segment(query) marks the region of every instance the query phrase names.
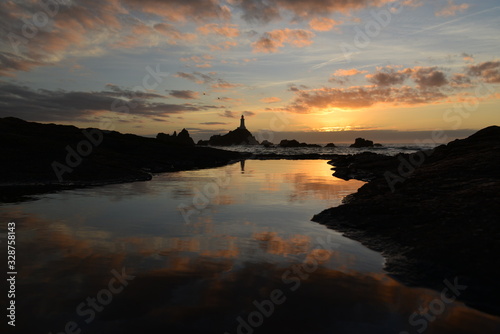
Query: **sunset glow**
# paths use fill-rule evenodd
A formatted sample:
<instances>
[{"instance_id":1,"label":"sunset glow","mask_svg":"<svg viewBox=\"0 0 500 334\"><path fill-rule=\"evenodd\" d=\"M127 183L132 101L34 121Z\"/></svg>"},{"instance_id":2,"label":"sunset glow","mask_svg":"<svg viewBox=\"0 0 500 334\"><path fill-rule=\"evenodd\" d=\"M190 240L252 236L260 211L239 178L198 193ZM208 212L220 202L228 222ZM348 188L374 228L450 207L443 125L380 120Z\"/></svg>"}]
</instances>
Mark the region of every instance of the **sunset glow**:
<instances>
[{"instance_id":1,"label":"sunset glow","mask_svg":"<svg viewBox=\"0 0 500 334\"><path fill-rule=\"evenodd\" d=\"M105 124L118 131L150 136L160 132L174 132L186 127L196 140L237 128L240 115L245 115L250 132L272 131L277 139L313 132L362 131L390 131L475 130L498 123L500 99L499 19L500 7L496 1L420 0L293 1L289 0L209 0L183 1L179 0L33 1L3 1L0 5L1 28L0 61L0 117L12 116L31 121L71 124L82 127L101 127ZM381 132L376 141L389 140Z\"/></svg>"}]
</instances>

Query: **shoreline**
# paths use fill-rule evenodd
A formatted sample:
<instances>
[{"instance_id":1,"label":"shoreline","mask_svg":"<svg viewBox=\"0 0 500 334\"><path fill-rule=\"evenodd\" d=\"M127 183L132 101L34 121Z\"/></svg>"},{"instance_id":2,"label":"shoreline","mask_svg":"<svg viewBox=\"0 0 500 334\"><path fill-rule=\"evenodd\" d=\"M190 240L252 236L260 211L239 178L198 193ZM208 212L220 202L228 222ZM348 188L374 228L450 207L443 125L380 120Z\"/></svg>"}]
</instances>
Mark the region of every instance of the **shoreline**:
<instances>
[{"instance_id":1,"label":"shoreline","mask_svg":"<svg viewBox=\"0 0 500 334\"><path fill-rule=\"evenodd\" d=\"M342 205L328 209L314 216L312 220L342 233L347 237L360 242L367 247L381 253L386 259L385 269L388 274L407 285L443 290L443 280L456 281L468 287L458 298L469 306L494 315L500 315L500 288L496 282L500 274L500 261L497 255L500 251L500 172L498 168L500 161L500 127L488 127L463 140L457 140L421 155L426 157L423 162L412 171L401 160L417 161L417 155L404 155L390 159L373 159L369 164L365 161L352 161L339 167L340 173L352 178L365 178L369 176L370 181L359 189L355 194L348 196ZM387 178L387 174L402 178ZM408 171L403 176L400 171Z\"/></svg>"}]
</instances>

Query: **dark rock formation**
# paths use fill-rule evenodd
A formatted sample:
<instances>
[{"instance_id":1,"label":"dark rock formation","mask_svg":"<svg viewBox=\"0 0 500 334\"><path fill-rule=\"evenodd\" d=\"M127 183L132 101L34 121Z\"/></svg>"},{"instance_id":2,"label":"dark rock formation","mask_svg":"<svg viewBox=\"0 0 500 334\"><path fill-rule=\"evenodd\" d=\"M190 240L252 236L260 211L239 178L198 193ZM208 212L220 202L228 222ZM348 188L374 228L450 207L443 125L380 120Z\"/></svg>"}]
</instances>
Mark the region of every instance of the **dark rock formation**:
<instances>
[{"instance_id":1,"label":"dark rock formation","mask_svg":"<svg viewBox=\"0 0 500 334\"><path fill-rule=\"evenodd\" d=\"M325 147L329 148L333 148L336 147L334 143L328 143L328 145L327 143Z\"/></svg>"},{"instance_id":2,"label":"dark rock formation","mask_svg":"<svg viewBox=\"0 0 500 334\"><path fill-rule=\"evenodd\" d=\"M500 287L497 282L500 275L500 219L500 127L494 126L482 130L466 139L454 141L430 151L384 159L365 154L366 158L365 167L374 164L374 179L359 189L357 193L350 196L343 205L326 210L312 219L335 229L377 251L381 251L387 257L386 270L405 283L443 290L444 279L468 286L459 297L470 305L490 313L500 314ZM378 163L384 163L387 167L380 167ZM339 159L335 164L342 163Z\"/></svg>"},{"instance_id":3,"label":"dark rock formation","mask_svg":"<svg viewBox=\"0 0 500 334\"><path fill-rule=\"evenodd\" d=\"M261 143L261 145L267 147L271 147L275 145L267 140L263 140Z\"/></svg>"},{"instance_id":4,"label":"dark rock formation","mask_svg":"<svg viewBox=\"0 0 500 334\"><path fill-rule=\"evenodd\" d=\"M244 145L258 145L259 143L251 133L245 128L238 128L224 135L216 135L212 136L208 142L209 145L216 146L221 146Z\"/></svg>"},{"instance_id":5,"label":"dark rock formation","mask_svg":"<svg viewBox=\"0 0 500 334\"><path fill-rule=\"evenodd\" d=\"M353 155L337 155L330 161L328 163L333 166L334 173L333 176L346 180L355 179L366 181L371 180L378 176L382 176L388 170L393 170L397 168L399 163L398 158L370 152L364 152ZM400 154L404 157L408 155Z\"/></svg>"},{"instance_id":6,"label":"dark rock formation","mask_svg":"<svg viewBox=\"0 0 500 334\"><path fill-rule=\"evenodd\" d=\"M81 129L71 126L28 122L15 118L0 118L0 154L4 159L0 167L0 201L16 200L24 194L45 192L72 187L145 180L151 179L151 173L221 166L242 157L241 153L219 150L212 148L171 145L160 140L112 131L93 129Z\"/></svg>"},{"instance_id":7,"label":"dark rock formation","mask_svg":"<svg viewBox=\"0 0 500 334\"><path fill-rule=\"evenodd\" d=\"M196 145L204 146L208 146L209 145L209 141L207 140L199 140Z\"/></svg>"},{"instance_id":8,"label":"dark rock formation","mask_svg":"<svg viewBox=\"0 0 500 334\"><path fill-rule=\"evenodd\" d=\"M282 139L279 145L281 147L291 148L292 147L321 147L320 145L314 144L308 144L304 142L303 143L299 143L298 141L294 139L290 140L284 139L283 141Z\"/></svg>"},{"instance_id":9,"label":"dark rock formation","mask_svg":"<svg viewBox=\"0 0 500 334\"><path fill-rule=\"evenodd\" d=\"M184 129L177 135L175 131L174 131L173 135L166 134L162 133L158 133L156 137L159 140L165 143L173 145L189 146L193 146L195 145L193 140L186 129Z\"/></svg>"},{"instance_id":10,"label":"dark rock formation","mask_svg":"<svg viewBox=\"0 0 500 334\"><path fill-rule=\"evenodd\" d=\"M374 145L373 141L364 139L362 138L356 138L355 141L355 143L350 145L350 147L354 148L358 148L373 147Z\"/></svg>"}]
</instances>

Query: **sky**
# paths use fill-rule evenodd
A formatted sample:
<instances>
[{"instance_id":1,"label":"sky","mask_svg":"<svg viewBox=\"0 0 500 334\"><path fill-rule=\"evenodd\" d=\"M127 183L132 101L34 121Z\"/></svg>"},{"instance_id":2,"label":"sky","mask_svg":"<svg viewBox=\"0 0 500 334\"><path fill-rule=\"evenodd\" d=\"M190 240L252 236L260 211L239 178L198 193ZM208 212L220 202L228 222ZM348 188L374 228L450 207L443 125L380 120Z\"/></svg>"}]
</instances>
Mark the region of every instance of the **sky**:
<instances>
[{"instance_id":1,"label":"sky","mask_svg":"<svg viewBox=\"0 0 500 334\"><path fill-rule=\"evenodd\" d=\"M410 142L416 139L437 140L436 130L444 130L448 135L442 138L462 137L490 125L499 124L500 90L500 3L496 0L308 0L87 0L47 0L5 1L0 2L0 117L14 116L29 121L75 125L81 127L97 127L148 136L161 132L170 133L186 128L197 141L238 127L241 115L245 116L247 128L260 140L296 139L313 143L348 142L361 135L380 142Z\"/></svg>"}]
</instances>

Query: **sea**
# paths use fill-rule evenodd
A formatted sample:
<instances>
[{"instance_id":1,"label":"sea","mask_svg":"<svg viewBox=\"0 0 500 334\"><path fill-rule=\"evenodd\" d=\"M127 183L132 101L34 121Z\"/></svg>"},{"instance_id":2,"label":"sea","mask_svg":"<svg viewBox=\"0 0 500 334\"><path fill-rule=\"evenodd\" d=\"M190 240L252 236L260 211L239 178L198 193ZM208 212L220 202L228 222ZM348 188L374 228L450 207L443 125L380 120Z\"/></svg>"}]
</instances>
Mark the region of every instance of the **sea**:
<instances>
[{"instance_id":1,"label":"sea","mask_svg":"<svg viewBox=\"0 0 500 334\"><path fill-rule=\"evenodd\" d=\"M232 151L235 151L256 154L267 154L288 155L292 156L297 155L315 154L326 155L337 154L342 155L355 154L365 152L369 152L387 155L394 156L400 153L413 153L422 150L426 150L435 148L437 144L432 144L398 143L392 144L384 144L380 147L352 148L347 144L340 144L333 147L325 147L325 145L319 145L322 147L301 147L287 148L278 146L278 145L267 147L260 145L237 145L221 147L216 148Z\"/></svg>"},{"instance_id":2,"label":"sea","mask_svg":"<svg viewBox=\"0 0 500 334\"><path fill-rule=\"evenodd\" d=\"M500 318L476 310L442 293L454 277L443 277L443 290L433 290L403 285L384 272L384 256L337 232L311 221L312 216L328 208L340 205L344 197L357 191L365 183L357 180L345 181L334 177L326 160L247 160L216 168L156 174L151 181L126 183L61 191L33 196L29 201L0 204L0 242L4 251L3 264L7 265L7 244L12 245L13 267L2 266L6 284L2 285L3 325L9 333L180 333L255 334L262 333L331 334L338 333L396 334L419 333L500 333ZM370 149L376 152L412 151L413 147ZM314 153L328 150L307 148L287 151ZM331 152L356 152L346 147L339 147ZM15 328L7 323L14 316Z\"/></svg>"}]
</instances>

